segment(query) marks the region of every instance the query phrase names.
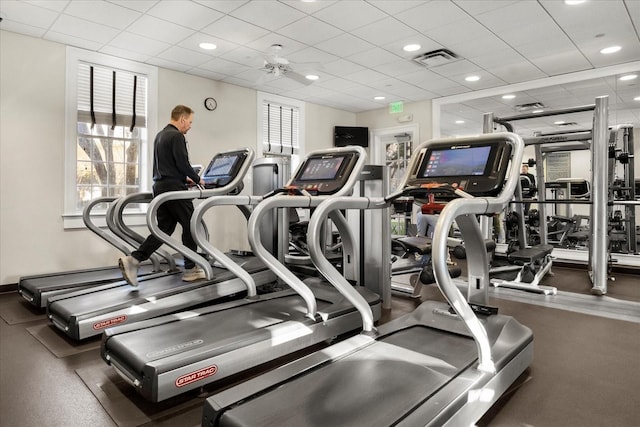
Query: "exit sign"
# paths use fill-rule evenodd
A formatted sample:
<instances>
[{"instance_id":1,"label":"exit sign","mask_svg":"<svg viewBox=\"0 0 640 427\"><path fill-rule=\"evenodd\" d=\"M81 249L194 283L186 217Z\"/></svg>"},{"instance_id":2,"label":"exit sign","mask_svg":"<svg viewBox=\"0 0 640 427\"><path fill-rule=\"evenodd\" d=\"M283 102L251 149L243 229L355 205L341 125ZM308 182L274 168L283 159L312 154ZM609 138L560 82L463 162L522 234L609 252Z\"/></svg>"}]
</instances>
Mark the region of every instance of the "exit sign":
<instances>
[{"instance_id":1,"label":"exit sign","mask_svg":"<svg viewBox=\"0 0 640 427\"><path fill-rule=\"evenodd\" d=\"M389 104L389 112L393 114L394 113L402 113L403 111L403 102L401 101L397 101L399 102L393 102Z\"/></svg>"}]
</instances>

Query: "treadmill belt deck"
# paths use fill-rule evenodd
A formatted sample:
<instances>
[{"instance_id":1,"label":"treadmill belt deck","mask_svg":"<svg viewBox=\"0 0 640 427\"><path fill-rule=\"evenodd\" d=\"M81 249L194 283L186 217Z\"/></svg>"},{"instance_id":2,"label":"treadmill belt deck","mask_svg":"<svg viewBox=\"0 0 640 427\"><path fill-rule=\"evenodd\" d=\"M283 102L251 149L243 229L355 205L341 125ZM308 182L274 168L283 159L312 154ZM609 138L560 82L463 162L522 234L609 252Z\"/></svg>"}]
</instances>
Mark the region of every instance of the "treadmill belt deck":
<instances>
[{"instance_id":1,"label":"treadmill belt deck","mask_svg":"<svg viewBox=\"0 0 640 427\"><path fill-rule=\"evenodd\" d=\"M251 332L253 340L266 339L270 333L267 327L280 323L293 320L304 321L306 307L302 298L295 293L288 296L246 305L238 309L228 309L166 323L160 327L145 328L109 337L106 344L110 354L120 360L126 360L127 367L141 375L145 366L159 360L163 360L159 373L190 363L191 359L202 360L205 354L210 356L229 351L230 347L247 344L239 338ZM318 300L318 308L321 312L329 303Z\"/></svg>"},{"instance_id":2,"label":"treadmill belt deck","mask_svg":"<svg viewBox=\"0 0 640 427\"><path fill-rule=\"evenodd\" d=\"M421 326L416 326L398 332L350 354L321 368L300 376L236 407L229 409L222 414L221 425L247 426L270 425L297 425L312 426L345 425L386 426L392 425L426 400L477 360L476 343L469 337L448 333ZM276 407L280 408L277 412L272 409Z\"/></svg>"}]
</instances>

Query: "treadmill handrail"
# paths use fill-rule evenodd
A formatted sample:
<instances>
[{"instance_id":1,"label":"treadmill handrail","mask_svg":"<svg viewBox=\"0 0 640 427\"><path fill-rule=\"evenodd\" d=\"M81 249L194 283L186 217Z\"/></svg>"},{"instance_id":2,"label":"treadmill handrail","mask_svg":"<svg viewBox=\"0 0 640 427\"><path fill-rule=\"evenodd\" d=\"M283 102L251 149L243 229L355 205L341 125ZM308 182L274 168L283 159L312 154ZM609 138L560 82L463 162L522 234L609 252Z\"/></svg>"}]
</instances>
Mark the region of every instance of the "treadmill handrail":
<instances>
[{"instance_id":1,"label":"treadmill handrail","mask_svg":"<svg viewBox=\"0 0 640 427\"><path fill-rule=\"evenodd\" d=\"M371 333L374 329L374 318L370 305L353 287L339 271L329 262L324 253L320 240L322 226L333 212L342 209L373 209L384 208L388 206L384 198L377 198L342 196L338 196L326 200L317 207L309 221L307 236L307 242L311 259L316 267L334 287L352 303L360 313L363 321L363 331Z\"/></svg>"},{"instance_id":2,"label":"treadmill handrail","mask_svg":"<svg viewBox=\"0 0 640 427\"><path fill-rule=\"evenodd\" d=\"M254 155L254 151L250 148L242 148L220 152L219 154L242 151L243 149L247 154L245 160L237 172L235 177L228 183L221 187L210 189L205 189L199 188L196 190L178 191L166 192L155 197L150 204L147 213L147 224L152 233L159 239L180 253L193 261L204 270L207 279L212 280L214 276L213 269L209 262L203 257L196 252L186 247L180 242L162 231L159 227L157 221L157 212L161 204L171 200L191 200L208 198L214 196L223 195L236 188L240 185L253 161ZM200 222L196 228L196 234L206 234L203 226Z\"/></svg>"},{"instance_id":3,"label":"treadmill handrail","mask_svg":"<svg viewBox=\"0 0 640 427\"><path fill-rule=\"evenodd\" d=\"M260 228L261 220L272 210L283 207L294 208L307 208L312 207L320 203L319 198L324 198L328 196L316 196L312 199L313 196L306 196L300 195L292 196L280 194L264 200L255 207L249 219L248 228L248 239L253 252L263 263L304 299L307 307L307 316L315 320L317 312L317 306L314 294L309 287L265 248L261 241Z\"/></svg>"},{"instance_id":4,"label":"treadmill handrail","mask_svg":"<svg viewBox=\"0 0 640 427\"><path fill-rule=\"evenodd\" d=\"M126 255L129 255L130 249L125 245L126 241L116 234L111 230L108 232L94 223L91 217L91 210L96 206L102 203L110 203L110 210L113 206L113 202L118 198L114 197L101 197L92 200L83 210L83 221L87 228L104 240ZM107 212L107 217L110 215Z\"/></svg>"},{"instance_id":5,"label":"treadmill handrail","mask_svg":"<svg viewBox=\"0 0 640 427\"><path fill-rule=\"evenodd\" d=\"M249 298L257 296L256 285L252 275L235 262L222 251L211 244L201 233L197 232L199 225L203 223L203 216L209 209L215 206L231 205L234 206L255 206L264 198L260 196L234 195L236 196L227 195L223 196L213 196L206 199L197 206L191 219L191 231L197 244L209 255L242 280L247 285L247 295Z\"/></svg>"},{"instance_id":6,"label":"treadmill handrail","mask_svg":"<svg viewBox=\"0 0 640 427\"><path fill-rule=\"evenodd\" d=\"M261 241L260 231L260 225L263 218L269 211L278 208L306 208L315 207L328 198L338 197L351 193L366 163L367 155L363 147L357 146L348 146L312 151L308 156L342 153L351 153L356 152L358 157L350 175L343 186L335 194L316 196L279 194L266 199L259 203L253 211L249 219L248 232L249 242L255 255L302 297L307 305L307 316L315 320L317 313L317 303L314 295L308 286L287 268L265 248ZM305 162L301 162L288 184L292 183L300 172Z\"/></svg>"},{"instance_id":7,"label":"treadmill handrail","mask_svg":"<svg viewBox=\"0 0 640 427\"><path fill-rule=\"evenodd\" d=\"M486 330L450 277L446 262L438 262L447 259L447 241L448 231L457 217L464 215L473 215L497 213L503 210L510 202L519 183L520 167L525 144L518 134L504 132L500 133L486 134L475 137L445 139L438 142L449 141L458 144L498 140L504 140L512 146L510 166L510 171L506 176L506 181L498 195L493 197L462 198L453 200L447 204L440 214L437 221L432 242L433 267L437 285L455 311L462 319L471 333L476 343L478 350L478 367L480 371L492 373L496 371ZM468 253L468 263L481 262L482 258L478 254ZM428 141L418 147L416 152L429 145Z\"/></svg>"},{"instance_id":8,"label":"treadmill handrail","mask_svg":"<svg viewBox=\"0 0 640 427\"><path fill-rule=\"evenodd\" d=\"M121 197L114 203L112 214L107 217L107 224L111 230L129 243L133 248L138 248L145 238L136 232L124 222L124 211L129 204L134 203L149 203L153 198L152 192L139 192ZM175 261L169 253L162 249L158 249L150 258L156 271L160 270L160 262L159 257L164 258L169 265L169 271L176 271L176 266Z\"/></svg>"},{"instance_id":9,"label":"treadmill handrail","mask_svg":"<svg viewBox=\"0 0 640 427\"><path fill-rule=\"evenodd\" d=\"M500 193L494 197L484 197L455 199L448 203L440 214L435 230L432 244L433 266L437 284L446 299L463 321L471 333L478 347L479 370L486 372L495 372L495 365L492 359L491 349L486 330L450 277L446 263L448 231L459 216L493 213L499 212L505 208L512 198L519 181L519 169L524 149L524 143L519 135L510 133L494 133L473 137L444 139L425 141L416 148L414 152L419 153L430 145L436 143L449 143L456 144L479 143L505 139L512 147L510 171ZM395 194L386 198L346 197L329 199L317 207L310 220L307 238L312 259L317 266L340 292L348 292L345 281L333 267L329 268L326 259L320 250L319 242L317 236L320 225L330 211L337 209L374 209L387 207ZM363 330L368 332L373 329L372 317L369 312L363 305L364 301L361 296L351 293L344 293L359 310L363 318ZM401 189L407 187L408 176L417 166L418 156L413 156L402 183ZM468 253L469 263L480 262L483 251L474 251L478 253ZM480 234L472 233L465 237L480 238Z\"/></svg>"}]
</instances>

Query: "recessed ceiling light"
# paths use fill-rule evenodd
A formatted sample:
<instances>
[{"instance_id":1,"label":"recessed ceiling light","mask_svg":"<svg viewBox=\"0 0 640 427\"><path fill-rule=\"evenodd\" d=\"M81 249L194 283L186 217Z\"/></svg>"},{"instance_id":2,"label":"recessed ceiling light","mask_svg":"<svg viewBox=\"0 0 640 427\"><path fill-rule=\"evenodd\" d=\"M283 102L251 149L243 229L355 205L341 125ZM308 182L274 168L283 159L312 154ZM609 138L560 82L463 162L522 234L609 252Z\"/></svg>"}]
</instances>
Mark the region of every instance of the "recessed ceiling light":
<instances>
[{"instance_id":1,"label":"recessed ceiling light","mask_svg":"<svg viewBox=\"0 0 640 427\"><path fill-rule=\"evenodd\" d=\"M629 74L620 77L619 80L624 81L632 80L637 78L638 76L635 74Z\"/></svg>"},{"instance_id":2,"label":"recessed ceiling light","mask_svg":"<svg viewBox=\"0 0 640 427\"><path fill-rule=\"evenodd\" d=\"M621 46L609 46L611 47L604 48L601 50L600 51L601 54L609 54L617 52L621 50Z\"/></svg>"},{"instance_id":3,"label":"recessed ceiling light","mask_svg":"<svg viewBox=\"0 0 640 427\"><path fill-rule=\"evenodd\" d=\"M306 75L305 78L309 80L313 80L314 81L319 79L319 76L318 75L308 74L310 75Z\"/></svg>"},{"instance_id":4,"label":"recessed ceiling light","mask_svg":"<svg viewBox=\"0 0 640 427\"><path fill-rule=\"evenodd\" d=\"M581 4L585 2L585 0L565 0L564 4L565 3L567 5L576 5Z\"/></svg>"},{"instance_id":5,"label":"recessed ceiling light","mask_svg":"<svg viewBox=\"0 0 640 427\"><path fill-rule=\"evenodd\" d=\"M508 95L503 95L502 98L503 99L507 100L512 99L514 99L516 96L512 94L506 94Z\"/></svg>"},{"instance_id":6,"label":"recessed ceiling light","mask_svg":"<svg viewBox=\"0 0 640 427\"><path fill-rule=\"evenodd\" d=\"M640 96L633 98L634 101L640 101Z\"/></svg>"},{"instance_id":7,"label":"recessed ceiling light","mask_svg":"<svg viewBox=\"0 0 640 427\"><path fill-rule=\"evenodd\" d=\"M465 79L465 81L470 82L475 82L480 80L480 77L475 75L470 75L472 76L467 76Z\"/></svg>"},{"instance_id":8,"label":"recessed ceiling light","mask_svg":"<svg viewBox=\"0 0 640 427\"><path fill-rule=\"evenodd\" d=\"M213 50L217 48L217 45L213 43L205 42L203 42L199 44L199 46L200 48L206 50Z\"/></svg>"},{"instance_id":9,"label":"recessed ceiling light","mask_svg":"<svg viewBox=\"0 0 640 427\"><path fill-rule=\"evenodd\" d=\"M407 52L413 52L418 50L422 47L418 44L408 44L403 47L403 50Z\"/></svg>"},{"instance_id":10,"label":"recessed ceiling light","mask_svg":"<svg viewBox=\"0 0 640 427\"><path fill-rule=\"evenodd\" d=\"M538 110L533 110L532 113L541 113L545 111L541 109L536 109Z\"/></svg>"},{"instance_id":11,"label":"recessed ceiling light","mask_svg":"<svg viewBox=\"0 0 640 427\"><path fill-rule=\"evenodd\" d=\"M565 124L565 121L557 121L553 123L556 125L561 125Z\"/></svg>"},{"instance_id":12,"label":"recessed ceiling light","mask_svg":"<svg viewBox=\"0 0 640 427\"><path fill-rule=\"evenodd\" d=\"M466 122L463 120L456 120L455 123L458 124L463 124Z\"/></svg>"},{"instance_id":13,"label":"recessed ceiling light","mask_svg":"<svg viewBox=\"0 0 640 427\"><path fill-rule=\"evenodd\" d=\"M383 100L386 98L383 96L376 96L372 99L377 100Z\"/></svg>"}]
</instances>

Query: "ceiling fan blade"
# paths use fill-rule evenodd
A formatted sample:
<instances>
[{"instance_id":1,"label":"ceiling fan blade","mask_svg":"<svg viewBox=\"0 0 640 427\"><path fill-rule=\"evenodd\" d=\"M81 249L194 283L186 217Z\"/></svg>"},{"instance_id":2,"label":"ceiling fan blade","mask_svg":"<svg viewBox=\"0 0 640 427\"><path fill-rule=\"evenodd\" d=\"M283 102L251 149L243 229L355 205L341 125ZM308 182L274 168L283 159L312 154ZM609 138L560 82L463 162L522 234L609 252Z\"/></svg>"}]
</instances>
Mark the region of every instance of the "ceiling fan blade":
<instances>
[{"instance_id":1,"label":"ceiling fan blade","mask_svg":"<svg viewBox=\"0 0 640 427\"><path fill-rule=\"evenodd\" d=\"M312 81L306 78L302 75L293 71L285 72L285 76L289 78L294 79L293 80L305 85L309 85L312 84Z\"/></svg>"}]
</instances>

